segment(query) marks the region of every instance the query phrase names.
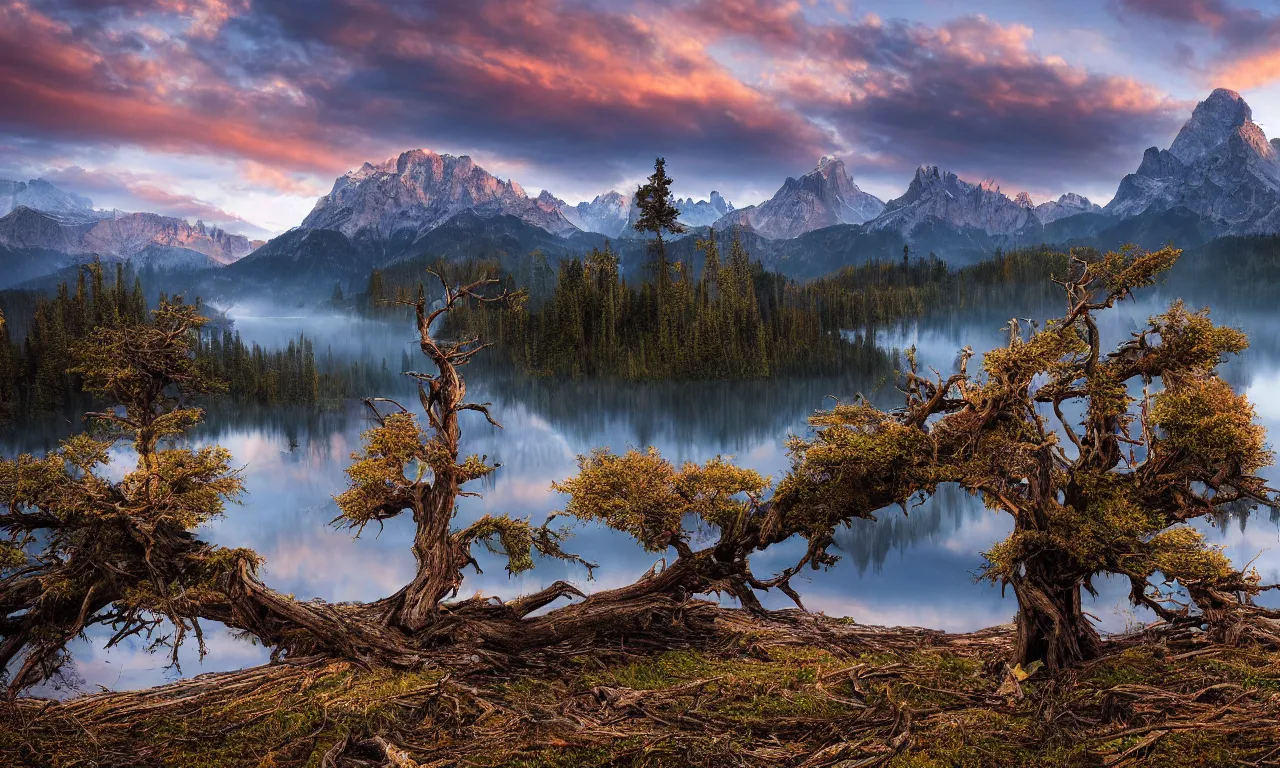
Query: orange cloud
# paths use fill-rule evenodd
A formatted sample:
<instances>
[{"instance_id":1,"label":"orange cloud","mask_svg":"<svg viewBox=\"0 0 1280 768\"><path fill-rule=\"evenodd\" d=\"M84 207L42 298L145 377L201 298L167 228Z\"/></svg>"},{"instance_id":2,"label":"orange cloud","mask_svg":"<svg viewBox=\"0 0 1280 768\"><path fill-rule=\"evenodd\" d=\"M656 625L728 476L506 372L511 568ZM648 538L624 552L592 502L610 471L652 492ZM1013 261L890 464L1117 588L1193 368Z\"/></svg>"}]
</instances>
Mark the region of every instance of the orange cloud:
<instances>
[{"instance_id":1,"label":"orange cloud","mask_svg":"<svg viewBox=\"0 0 1280 768\"><path fill-rule=\"evenodd\" d=\"M1212 77L1213 82L1238 90L1245 90L1265 86L1280 80L1280 49L1261 52L1227 64L1216 70Z\"/></svg>"}]
</instances>

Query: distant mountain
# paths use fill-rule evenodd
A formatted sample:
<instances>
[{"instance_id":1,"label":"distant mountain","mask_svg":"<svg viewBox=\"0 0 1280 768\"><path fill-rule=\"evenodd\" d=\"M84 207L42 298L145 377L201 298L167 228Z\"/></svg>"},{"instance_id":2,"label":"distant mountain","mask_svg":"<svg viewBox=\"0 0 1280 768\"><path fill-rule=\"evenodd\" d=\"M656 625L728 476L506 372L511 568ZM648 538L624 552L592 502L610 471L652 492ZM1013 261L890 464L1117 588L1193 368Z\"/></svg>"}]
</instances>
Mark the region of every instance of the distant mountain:
<instances>
[{"instance_id":1,"label":"distant mountain","mask_svg":"<svg viewBox=\"0 0 1280 768\"><path fill-rule=\"evenodd\" d=\"M679 221L693 227L710 226L723 217L734 210L734 206L722 197L718 192L713 190L710 194L710 199L696 201L692 198L676 199L676 206L680 212Z\"/></svg>"},{"instance_id":2,"label":"distant mountain","mask_svg":"<svg viewBox=\"0 0 1280 768\"><path fill-rule=\"evenodd\" d=\"M150 244L130 257L126 262L136 271L150 270L157 272L192 272L219 268L225 265L210 256L200 252L186 248L156 244Z\"/></svg>"},{"instance_id":3,"label":"distant mountain","mask_svg":"<svg viewBox=\"0 0 1280 768\"><path fill-rule=\"evenodd\" d=\"M957 175L934 166L920 166L905 194L887 203L883 212L867 226L872 230L892 229L911 239L919 228L948 227L957 231L974 230L990 235L1010 236L1038 232L1042 226L1027 197L1016 202L1002 193L998 185L989 180L974 184L961 180Z\"/></svg>"},{"instance_id":4,"label":"distant mountain","mask_svg":"<svg viewBox=\"0 0 1280 768\"><path fill-rule=\"evenodd\" d=\"M300 226L307 230L324 229L340 232L357 243L368 242L375 248L399 250L410 247L414 241L459 213L470 210L481 216L512 215L557 235L568 235L577 229L560 210L563 203L547 192L531 199L515 180L502 181L475 164L469 156L456 157L419 149L405 152L379 165L367 164L338 178L329 194L322 197Z\"/></svg>"},{"instance_id":5,"label":"distant mountain","mask_svg":"<svg viewBox=\"0 0 1280 768\"><path fill-rule=\"evenodd\" d=\"M150 213L97 212L98 218L88 220L72 219L22 206L0 218L0 243L13 248L36 248L62 252L70 256L83 257L97 256L107 260L127 260L153 245L182 248L202 254L220 264L229 264L250 253L259 243L198 221L195 226L182 219Z\"/></svg>"},{"instance_id":6,"label":"distant mountain","mask_svg":"<svg viewBox=\"0 0 1280 768\"><path fill-rule=\"evenodd\" d=\"M569 220L582 231L603 234L610 238L642 238L642 234L633 229L640 213L632 197L612 190L589 201L572 206L562 203L562 211ZM680 222L689 227L702 227L710 225L734 210L734 206L716 191L712 190L709 200L695 200L691 197L675 200Z\"/></svg>"},{"instance_id":7,"label":"distant mountain","mask_svg":"<svg viewBox=\"0 0 1280 768\"><path fill-rule=\"evenodd\" d=\"M295 295L305 290L313 299L319 296L328 297L335 283L347 288L364 287L373 264L347 236L337 230L296 228L275 238L237 262L206 276L196 292L207 299L220 300L254 294L282 300L300 298Z\"/></svg>"},{"instance_id":8,"label":"distant mountain","mask_svg":"<svg viewBox=\"0 0 1280 768\"><path fill-rule=\"evenodd\" d=\"M628 226L632 202L631 197L612 190L607 193L597 196L590 202L581 202L574 206L564 205L561 210L567 219L582 231L600 233L612 238L620 237Z\"/></svg>"},{"instance_id":9,"label":"distant mountain","mask_svg":"<svg viewBox=\"0 0 1280 768\"><path fill-rule=\"evenodd\" d=\"M1085 213L1102 213L1102 207L1090 202L1089 199L1074 193L1065 193L1055 201L1048 201L1039 205L1034 208L1036 216L1042 224L1046 225L1058 220Z\"/></svg>"},{"instance_id":10,"label":"distant mountain","mask_svg":"<svg viewBox=\"0 0 1280 768\"><path fill-rule=\"evenodd\" d=\"M506 261L539 249L552 261L581 255L607 238L614 240L627 276L643 277L648 256L643 236L632 228L639 214L632 196L614 190L573 206L546 190L531 198L515 180L499 180L470 159L414 149L378 165L367 164L340 177L299 226L241 259L255 244L216 229L149 214L105 213L41 180L0 183L0 263L14 275L31 275L93 254L154 264L151 269L201 271L203 284L224 291L285 292L304 299L312 290L327 298L334 283L360 291L373 268L413 270L435 258L491 257ZM970 182L935 166L920 166L903 195L886 203L858 188L841 160L825 156L811 172L785 181L769 201L737 210L716 191L705 200L675 200L690 236L669 238L670 258L701 265L695 242L713 227L723 237L738 236L766 266L797 278L813 277L867 259L898 259L905 244L916 254L934 253L956 265L972 262L996 250L1047 243L1111 248L1130 241L1153 248L1171 241L1188 248L1223 235L1280 231L1280 140L1267 141L1240 95L1220 88L1199 104L1168 150L1148 149L1136 172L1124 177L1113 200L1104 208L1073 192L1036 206L1025 192L1009 197L994 181ZM213 271L210 264L234 262L231 269ZM15 281L0 269L0 286Z\"/></svg>"},{"instance_id":11,"label":"distant mountain","mask_svg":"<svg viewBox=\"0 0 1280 768\"><path fill-rule=\"evenodd\" d=\"M1219 88L1197 106L1168 149L1148 148L1136 172L1125 176L1105 211L1112 216L1123 218L1181 208L1233 234L1280 231L1280 159L1275 146L1252 119L1251 108L1237 92Z\"/></svg>"},{"instance_id":12,"label":"distant mountain","mask_svg":"<svg viewBox=\"0 0 1280 768\"><path fill-rule=\"evenodd\" d=\"M98 217L89 199L81 196L64 192L43 179L33 179L27 182L13 181L0 179L0 216L6 215L17 208L23 206L49 214L65 220L90 221Z\"/></svg>"},{"instance_id":13,"label":"distant mountain","mask_svg":"<svg viewBox=\"0 0 1280 768\"><path fill-rule=\"evenodd\" d=\"M810 231L838 224L860 224L875 218L884 208L884 202L858 188L846 171L843 160L823 156L817 168L798 179L789 177L773 197L757 206L749 206L730 213L717 223L717 229L737 225L746 226L770 239L789 239Z\"/></svg>"}]
</instances>

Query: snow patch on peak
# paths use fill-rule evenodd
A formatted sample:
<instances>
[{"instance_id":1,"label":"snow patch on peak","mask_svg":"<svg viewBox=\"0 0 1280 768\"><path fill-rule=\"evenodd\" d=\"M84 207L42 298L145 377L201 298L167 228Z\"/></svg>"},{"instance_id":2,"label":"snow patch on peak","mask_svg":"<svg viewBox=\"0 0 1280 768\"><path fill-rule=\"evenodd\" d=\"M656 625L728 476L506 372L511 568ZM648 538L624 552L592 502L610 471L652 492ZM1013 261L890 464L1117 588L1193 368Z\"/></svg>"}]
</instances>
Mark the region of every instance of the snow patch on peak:
<instances>
[{"instance_id":1,"label":"snow patch on peak","mask_svg":"<svg viewBox=\"0 0 1280 768\"><path fill-rule=\"evenodd\" d=\"M1196 106L1191 117L1179 132L1168 151L1184 163L1192 163L1202 158L1209 152L1225 143L1240 128L1258 128L1252 121L1252 110L1239 93L1225 88L1220 88L1213 91L1210 96Z\"/></svg>"},{"instance_id":2,"label":"snow patch on peak","mask_svg":"<svg viewBox=\"0 0 1280 768\"><path fill-rule=\"evenodd\" d=\"M1076 193L1069 192L1062 195L1055 201L1048 201L1035 207L1035 212L1040 221L1045 224L1058 220L1083 213L1101 213L1103 209L1086 198Z\"/></svg>"},{"instance_id":3,"label":"snow patch on peak","mask_svg":"<svg viewBox=\"0 0 1280 768\"><path fill-rule=\"evenodd\" d=\"M1148 148L1137 170L1124 178L1105 210L1108 214L1124 217L1182 207L1216 223L1230 234L1247 234L1267 229L1268 216L1280 208L1280 145L1267 139L1260 126L1253 122L1251 108L1237 92L1219 88L1198 104L1168 149Z\"/></svg>"},{"instance_id":4,"label":"snow patch on peak","mask_svg":"<svg viewBox=\"0 0 1280 768\"><path fill-rule=\"evenodd\" d=\"M356 171L339 177L328 195L321 197L302 224L304 228L337 230L351 238L360 233L377 242L401 236L415 237L438 226L458 213L470 210L481 216L513 215L555 234L570 234L575 228L561 210L562 202L530 199L523 188L514 179L500 180L479 166L468 156L441 155L423 148L404 152L380 166L365 163Z\"/></svg>"},{"instance_id":5,"label":"snow patch on peak","mask_svg":"<svg viewBox=\"0 0 1280 768\"><path fill-rule=\"evenodd\" d=\"M1029 227L1037 227L1040 222L1030 204L1030 198L1023 193L1016 202L1000 192L998 184L989 179L973 184L962 180L955 174L931 165L918 167L915 177L904 195L887 203L884 212L870 224L873 229L895 229L908 237L921 225L930 220L938 220L958 229L978 229L992 235L1010 235Z\"/></svg>"}]
</instances>

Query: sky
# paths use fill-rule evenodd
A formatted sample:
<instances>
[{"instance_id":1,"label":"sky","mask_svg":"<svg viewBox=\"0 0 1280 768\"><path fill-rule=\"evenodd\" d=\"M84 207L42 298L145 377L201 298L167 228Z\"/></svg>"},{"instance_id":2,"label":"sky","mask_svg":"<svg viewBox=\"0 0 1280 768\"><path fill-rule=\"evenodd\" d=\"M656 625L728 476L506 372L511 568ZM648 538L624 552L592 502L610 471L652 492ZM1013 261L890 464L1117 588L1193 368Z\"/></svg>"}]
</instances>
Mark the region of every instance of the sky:
<instances>
[{"instance_id":1,"label":"sky","mask_svg":"<svg viewBox=\"0 0 1280 768\"><path fill-rule=\"evenodd\" d=\"M44 178L105 208L150 211L213 223L259 238L295 227L342 172L416 148L467 156L500 178L514 178L531 194L544 188L573 204L612 189L631 191L662 155L679 196L705 197L715 188L738 206L767 200L788 176L800 176L827 154L842 157L860 187L886 200L903 193L918 165L939 165L969 180L994 179L1008 195L1025 190L1038 202L1073 190L1105 204L1148 146L1167 146L1194 106L1217 86L1243 93L1264 131L1280 132L1280 4L1272 0L893 0L437 0L415 3L386 0L0 0L0 179Z\"/></svg>"}]
</instances>

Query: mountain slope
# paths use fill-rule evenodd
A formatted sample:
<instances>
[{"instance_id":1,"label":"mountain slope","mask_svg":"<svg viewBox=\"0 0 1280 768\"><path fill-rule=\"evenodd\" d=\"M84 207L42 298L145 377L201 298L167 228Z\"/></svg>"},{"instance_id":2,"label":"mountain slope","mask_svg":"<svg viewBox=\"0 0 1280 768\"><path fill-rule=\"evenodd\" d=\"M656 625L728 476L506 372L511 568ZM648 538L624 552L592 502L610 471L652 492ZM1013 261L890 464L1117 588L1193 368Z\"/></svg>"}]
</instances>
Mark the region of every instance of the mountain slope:
<instances>
[{"instance_id":1,"label":"mountain slope","mask_svg":"<svg viewBox=\"0 0 1280 768\"><path fill-rule=\"evenodd\" d=\"M13 181L0 179L0 216L6 215L15 209L22 206L37 210L67 221L90 221L97 218L97 213L93 210L91 201L81 196L66 193L43 179L35 179L25 182Z\"/></svg>"},{"instance_id":2,"label":"mountain slope","mask_svg":"<svg viewBox=\"0 0 1280 768\"><path fill-rule=\"evenodd\" d=\"M555 234L571 234L576 228L561 211L562 203L546 192L533 199L514 180L502 181L478 166L467 156L440 155L420 149L406 152L377 166L369 163L338 178L329 194L320 198L312 211L302 222L302 228L338 231L355 241L384 242L412 242L459 213L470 209L481 216L512 215Z\"/></svg>"},{"instance_id":3,"label":"mountain slope","mask_svg":"<svg viewBox=\"0 0 1280 768\"><path fill-rule=\"evenodd\" d=\"M1280 225L1280 154L1253 120L1251 108L1237 92L1219 88L1198 105L1167 151L1149 147L1136 172L1123 177L1115 196L1104 211L1122 219L1150 211L1156 212L1183 208L1234 233L1273 231Z\"/></svg>"},{"instance_id":4,"label":"mountain slope","mask_svg":"<svg viewBox=\"0 0 1280 768\"><path fill-rule=\"evenodd\" d=\"M750 206L730 213L716 223L717 229L738 225L746 226L767 237L774 239L789 239L810 231L838 224L859 224L875 218L884 208L883 202L858 188L846 171L843 160L823 156L817 168L798 179L789 177L773 197L757 206Z\"/></svg>"},{"instance_id":5,"label":"mountain slope","mask_svg":"<svg viewBox=\"0 0 1280 768\"><path fill-rule=\"evenodd\" d=\"M230 234L216 227L208 228L201 221L192 226L186 220L149 213L100 213L94 220L74 220L22 206L0 218L0 243L13 248L34 248L60 252L76 257L96 255L107 260L127 260L152 245L183 248L201 253L221 264L231 263L250 253L259 244L243 236Z\"/></svg>"},{"instance_id":6,"label":"mountain slope","mask_svg":"<svg viewBox=\"0 0 1280 768\"><path fill-rule=\"evenodd\" d=\"M957 175L934 166L920 166L904 195L887 203L884 212L868 225L871 230L893 229L911 238L916 229L928 223L932 226L940 223L958 230L973 229L992 235L1014 235L1028 230L1039 231L1041 224L1028 200L1014 201L1003 194L992 180L974 184L959 179Z\"/></svg>"}]
</instances>

